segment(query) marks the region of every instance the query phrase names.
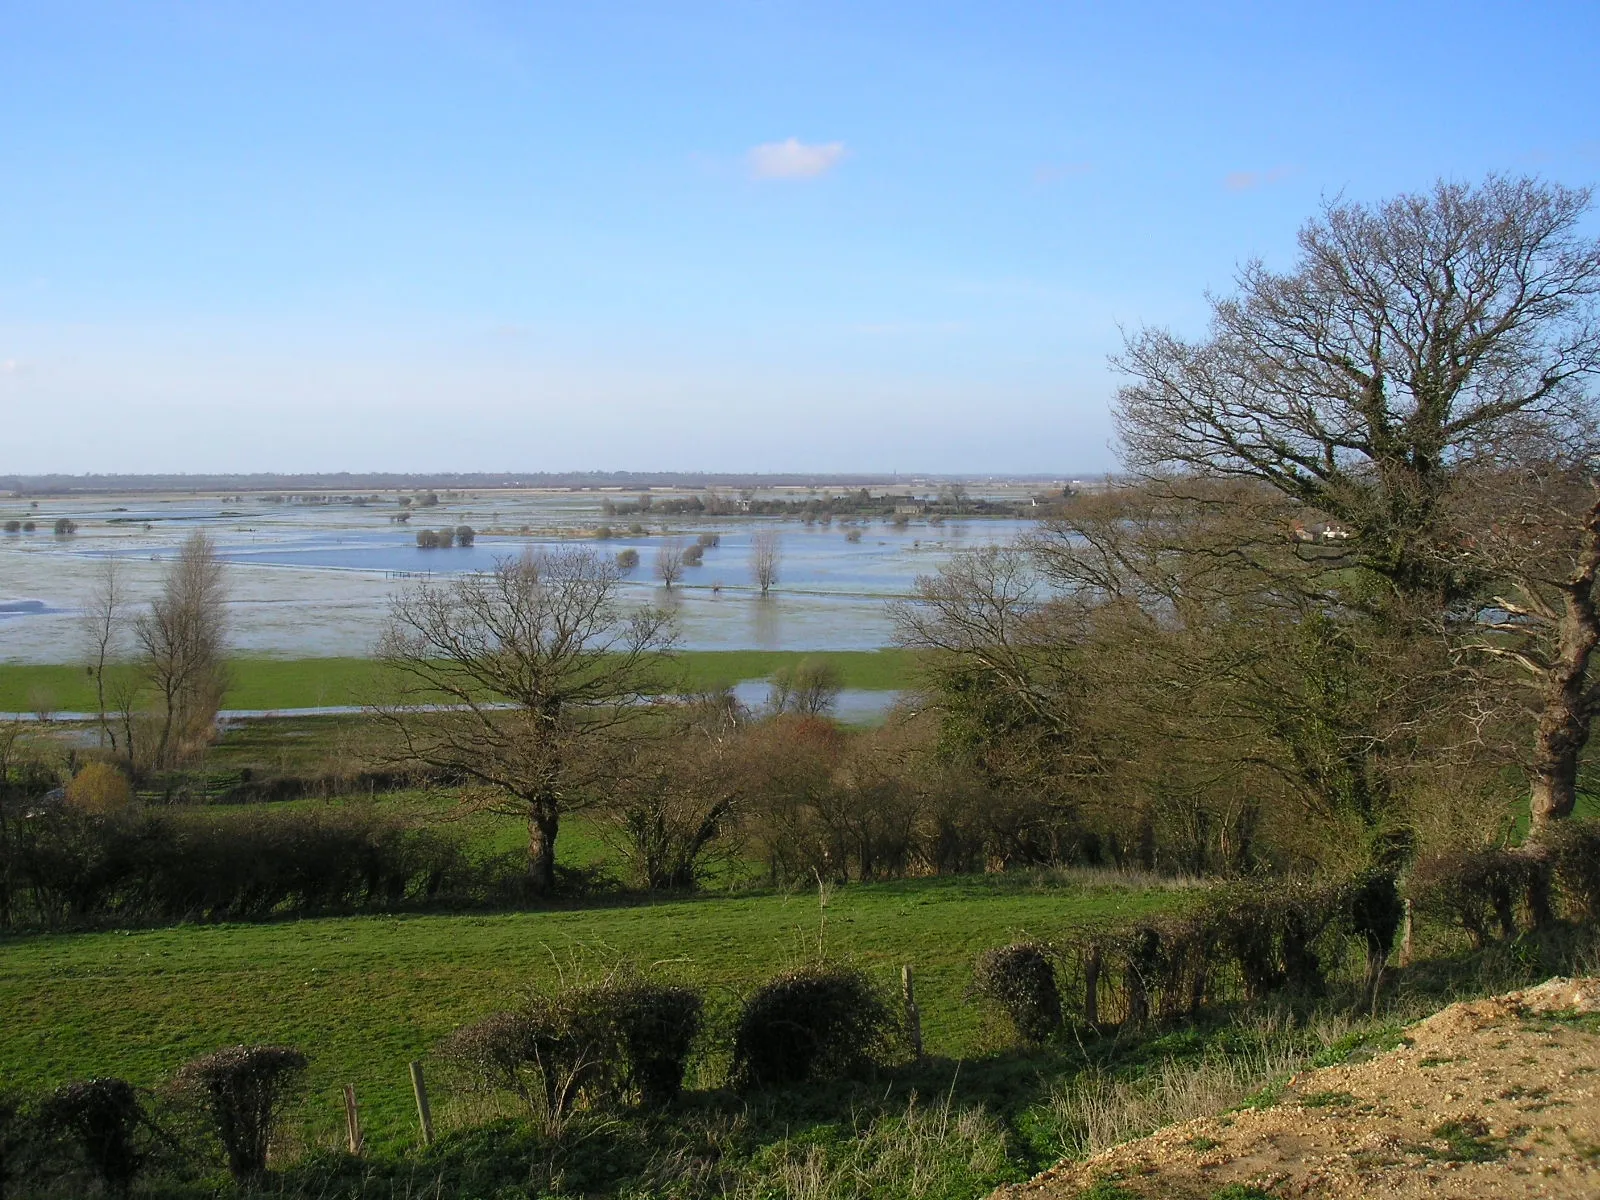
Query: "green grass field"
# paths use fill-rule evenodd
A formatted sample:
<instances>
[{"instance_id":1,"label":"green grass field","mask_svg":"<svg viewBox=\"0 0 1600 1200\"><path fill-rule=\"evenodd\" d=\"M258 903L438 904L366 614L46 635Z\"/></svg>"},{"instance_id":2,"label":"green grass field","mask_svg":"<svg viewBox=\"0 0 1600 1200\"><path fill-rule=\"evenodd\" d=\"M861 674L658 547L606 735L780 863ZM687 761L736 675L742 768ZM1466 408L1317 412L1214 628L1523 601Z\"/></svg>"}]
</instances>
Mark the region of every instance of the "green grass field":
<instances>
[{"instance_id":1,"label":"green grass field","mask_svg":"<svg viewBox=\"0 0 1600 1200\"><path fill-rule=\"evenodd\" d=\"M725 1010L752 984L819 951L855 959L891 986L903 962L915 967L929 1053L950 1057L976 1054L996 1042L980 1011L962 998L978 951L1024 935L1047 937L1084 920L1137 913L1169 902L1173 893L1053 886L1031 877L993 876L850 886L834 891L824 909L816 892L686 900L610 908L476 916L357 917L250 926L188 926L161 930L41 936L0 941L0 1079L8 1087L32 1090L95 1074L119 1074L141 1084L156 1084L188 1057L234 1042L294 1043L313 1057L308 1092L296 1118L305 1136L326 1143L338 1136L340 1084L356 1083L373 1146L399 1146L415 1139L407 1066L456 1026L515 1003L518 995L578 963L601 964L617 956L708 988L713 1006Z\"/></svg>"},{"instance_id":2,"label":"green grass field","mask_svg":"<svg viewBox=\"0 0 1600 1200\"><path fill-rule=\"evenodd\" d=\"M242 658L230 662L233 684L226 698L226 708L254 710L359 704L383 697L383 672L369 659L351 658L282 659ZM834 651L815 653L743 650L729 651L688 651L677 656L689 689L707 689L767 677L781 667L808 658L824 659L838 667L847 688L878 691L895 690L910 685L914 662L910 651L888 649L873 651ZM56 711L93 711L95 704L93 681L82 666L0 663L0 711L30 712L42 705Z\"/></svg>"}]
</instances>

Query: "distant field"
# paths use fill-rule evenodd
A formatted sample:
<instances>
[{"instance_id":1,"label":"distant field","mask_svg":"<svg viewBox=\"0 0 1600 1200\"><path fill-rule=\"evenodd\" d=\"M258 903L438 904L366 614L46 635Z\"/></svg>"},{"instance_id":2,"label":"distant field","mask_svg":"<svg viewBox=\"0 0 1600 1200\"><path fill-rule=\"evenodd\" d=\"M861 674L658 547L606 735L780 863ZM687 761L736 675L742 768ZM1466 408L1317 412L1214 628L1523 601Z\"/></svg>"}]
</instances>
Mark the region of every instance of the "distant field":
<instances>
[{"instance_id":1,"label":"distant field","mask_svg":"<svg viewBox=\"0 0 1600 1200\"><path fill-rule=\"evenodd\" d=\"M225 704L232 709L274 709L359 704L383 697L383 671L371 660L355 658L325 658L290 660L252 658L232 660L233 684ZM895 690L909 685L914 657L907 651L890 649L873 651L787 652L773 651L687 651L678 656L690 689L703 689L767 677L784 665L804 659L825 659L838 667L848 688L877 691ZM92 711L95 705L93 681L79 665L0 664L0 711L32 711L41 704L55 711Z\"/></svg>"},{"instance_id":2,"label":"distant field","mask_svg":"<svg viewBox=\"0 0 1600 1200\"><path fill-rule=\"evenodd\" d=\"M0 1076L10 1086L30 1090L96 1074L119 1074L143 1084L157 1083L188 1057L232 1042L275 1041L297 1044L312 1056L309 1091L297 1117L309 1138L332 1141L342 1120L338 1088L355 1082L374 1146L411 1142L415 1121L405 1068L455 1026L511 1004L528 988L579 962L621 955L709 988L713 1005L726 1011L743 988L815 952L820 937L830 954L855 957L887 985L897 985L900 964L914 965L929 1053L965 1057L988 1047L980 1011L962 998L976 952L1026 934L1046 938L1086 919L1146 912L1170 901L1173 893L1049 886L1028 876L989 876L850 886L833 892L824 911L815 892L663 902L630 907L479 916L356 917L253 926L193 926L142 932L44 936L0 942Z\"/></svg>"}]
</instances>

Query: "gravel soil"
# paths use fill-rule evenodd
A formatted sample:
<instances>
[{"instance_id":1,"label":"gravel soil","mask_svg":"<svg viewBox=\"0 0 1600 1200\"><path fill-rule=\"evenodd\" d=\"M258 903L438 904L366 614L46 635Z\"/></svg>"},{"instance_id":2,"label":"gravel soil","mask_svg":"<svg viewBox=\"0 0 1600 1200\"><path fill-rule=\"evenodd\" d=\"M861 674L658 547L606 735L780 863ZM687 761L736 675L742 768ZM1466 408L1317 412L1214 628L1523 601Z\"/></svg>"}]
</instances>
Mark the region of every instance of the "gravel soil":
<instances>
[{"instance_id":1,"label":"gravel soil","mask_svg":"<svg viewBox=\"0 0 1600 1200\"><path fill-rule=\"evenodd\" d=\"M1072 1200L1087 1191L1093 1197L1135 1196L1145 1200L1210 1200L1214 1197L1418 1197L1441 1198L1600 1197L1600 979L1556 979L1536 987L1486 1000L1456 1004L1406 1029L1402 1047L1372 1058L1295 1075L1273 1105L1189 1121L1082 1161L1061 1164L1030 1181L995 1194L1008 1200Z\"/></svg>"}]
</instances>

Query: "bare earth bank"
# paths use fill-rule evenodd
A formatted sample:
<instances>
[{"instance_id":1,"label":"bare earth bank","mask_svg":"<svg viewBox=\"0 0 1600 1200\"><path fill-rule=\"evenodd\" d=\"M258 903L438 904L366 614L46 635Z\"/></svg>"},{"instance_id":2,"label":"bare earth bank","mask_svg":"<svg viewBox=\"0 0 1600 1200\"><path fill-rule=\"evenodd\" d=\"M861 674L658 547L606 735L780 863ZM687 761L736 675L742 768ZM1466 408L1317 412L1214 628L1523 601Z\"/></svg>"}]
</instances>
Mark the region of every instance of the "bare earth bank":
<instances>
[{"instance_id":1,"label":"bare earth bank","mask_svg":"<svg viewBox=\"0 0 1600 1200\"><path fill-rule=\"evenodd\" d=\"M1081 1161L1059 1165L1028 1182L996 1192L996 1200L1070 1200L1099 1181L1113 1181L1128 1194L1151 1200L1203 1200L1234 1184L1279 1197L1427 1197L1431 1198L1600 1197L1600 979L1557 980L1492 999L1454 1005L1406 1029L1407 1045L1364 1062L1303 1072L1290 1081L1275 1106L1188 1121Z\"/></svg>"}]
</instances>

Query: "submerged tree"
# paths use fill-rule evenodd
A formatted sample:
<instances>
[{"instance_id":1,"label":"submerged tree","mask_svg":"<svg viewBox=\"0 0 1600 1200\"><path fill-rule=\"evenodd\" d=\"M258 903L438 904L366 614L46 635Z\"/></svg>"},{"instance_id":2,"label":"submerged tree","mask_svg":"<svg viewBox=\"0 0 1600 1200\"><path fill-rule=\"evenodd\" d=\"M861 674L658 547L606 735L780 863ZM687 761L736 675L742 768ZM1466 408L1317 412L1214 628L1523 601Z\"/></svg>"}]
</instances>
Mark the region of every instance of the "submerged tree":
<instances>
[{"instance_id":1,"label":"submerged tree","mask_svg":"<svg viewBox=\"0 0 1600 1200\"><path fill-rule=\"evenodd\" d=\"M668 590L683 577L685 565L685 552L683 542L674 536L662 539L656 552L655 563L656 575Z\"/></svg>"},{"instance_id":2,"label":"submerged tree","mask_svg":"<svg viewBox=\"0 0 1600 1200\"><path fill-rule=\"evenodd\" d=\"M752 535L750 561L752 576L761 593L765 595L777 581L779 567L781 560L781 537L776 530L761 530Z\"/></svg>"},{"instance_id":3,"label":"submerged tree","mask_svg":"<svg viewBox=\"0 0 1600 1200\"><path fill-rule=\"evenodd\" d=\"M617 606L622 574L616 564L585 549L531 553L498 561L493 571L441 584L426 584L396 597L377 653L399 682L390 699L373 710L396 733L403 758L473 785L472 798L484 807L527 820L530 886L542 895L554 889L556 841L562 816L593 804L620 742L643 733L651 716L646 702L674 690L669 652L674 637L666 614L648 607L624 616Z\"/></svg>"}]
</instances>

